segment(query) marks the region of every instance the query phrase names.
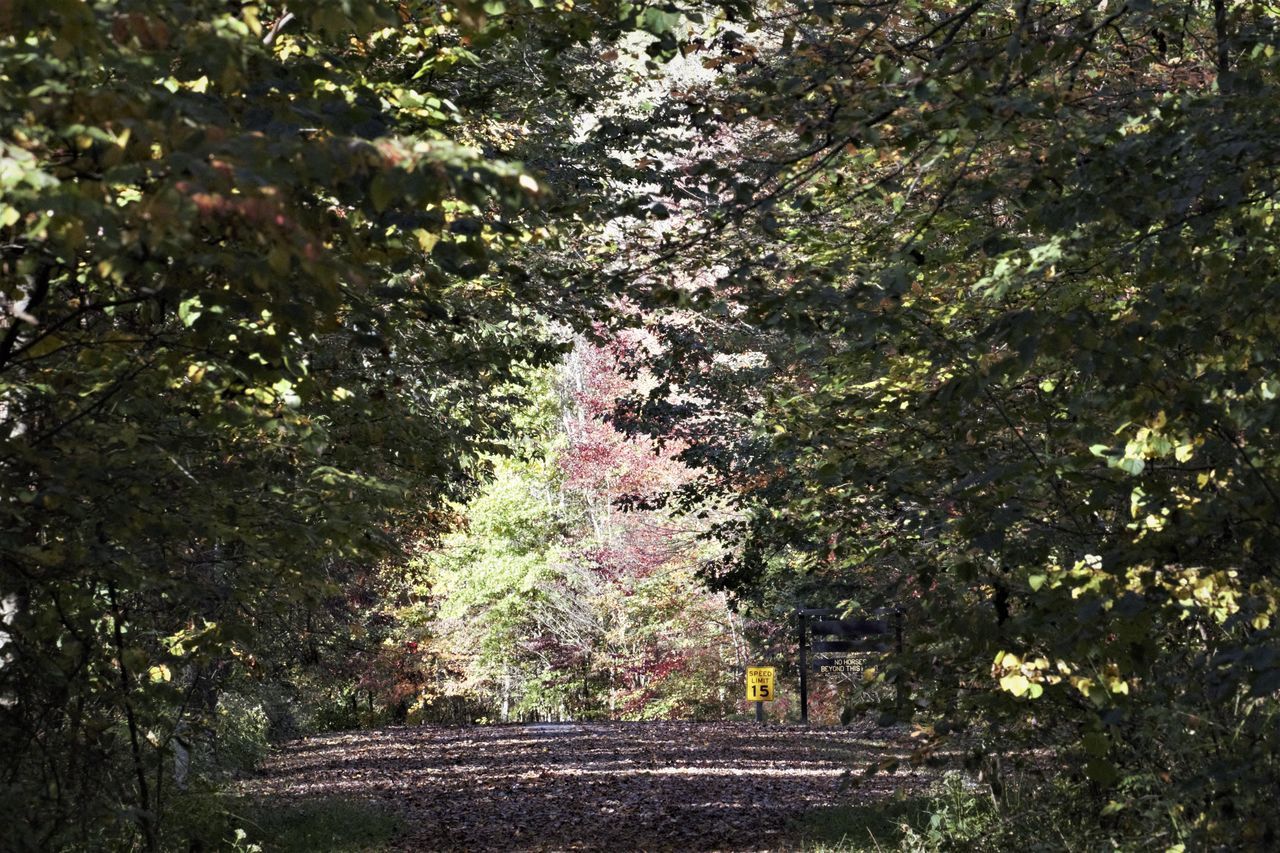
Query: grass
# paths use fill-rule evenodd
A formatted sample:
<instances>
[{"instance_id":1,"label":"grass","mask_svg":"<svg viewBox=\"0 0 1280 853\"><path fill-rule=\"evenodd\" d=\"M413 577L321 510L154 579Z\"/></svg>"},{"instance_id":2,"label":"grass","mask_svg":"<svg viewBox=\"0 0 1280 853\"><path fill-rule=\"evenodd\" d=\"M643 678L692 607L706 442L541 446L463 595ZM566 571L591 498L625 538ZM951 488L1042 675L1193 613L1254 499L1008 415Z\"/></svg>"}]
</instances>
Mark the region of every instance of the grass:
<instances>
[{"instance_id":1,"label":"grass","mask_svg":"<svg viewBox=\"0 0 1280 853\"><path fill-rule=\"evenodd\" d=\"M972 849L993 829L999 817L990 799L981 795L958 774L949 772L927 793L907 798L886 800L865 804L828 807L811 811L798 821L795 828L803 850L819 853L838 851L921 851Z\"/></svg>"},{"instance_id":2,"label":"grass","mask_svg":"<svg viewBox=\"0 0 1280 853\"><path fill-rule=\"evenodd\" d=\"M796 830L801 840L801 849L813 853L833 853L837 851L865 851L898 850L904 839L904 827L927 821L927 799L919 797L905 800L893 800L857 806L833 806L813 810L797 821Z\"/></svg>"},{"instance_id":3,"label":"grass","mask_svg":"<svg viewBox=\"0 0 1280 853\"><path fill-rule=\"evenodd\" d=\"M943 775L928 791L909 797L856 805L834 806L811 811L792 825L798 849L812 853L864 853L890 851L897 853L940 853L944 851L1014 851L1021 853L1112 850L1119 849L1099 809L1100 805L1076 780L1063 776L1048 780L1019 773L1006 775L999 798L961 773L952 771Z\"/></svg>"},{"instance_id":4,"label":"grass","mask_svg":"<svg viewBox=\"0 0 1280 853\"><path fill-rule=\"evenodd\" d=\"M361 800L329 797L298 801L257 801L246 797L221 794L191 794L178 808L180 816L169 828L165 849L189 849L193 851L235 850L245 853L372 853L385 850L402 827L401 820L384 808Z\"/></svg>"}]
</instances>

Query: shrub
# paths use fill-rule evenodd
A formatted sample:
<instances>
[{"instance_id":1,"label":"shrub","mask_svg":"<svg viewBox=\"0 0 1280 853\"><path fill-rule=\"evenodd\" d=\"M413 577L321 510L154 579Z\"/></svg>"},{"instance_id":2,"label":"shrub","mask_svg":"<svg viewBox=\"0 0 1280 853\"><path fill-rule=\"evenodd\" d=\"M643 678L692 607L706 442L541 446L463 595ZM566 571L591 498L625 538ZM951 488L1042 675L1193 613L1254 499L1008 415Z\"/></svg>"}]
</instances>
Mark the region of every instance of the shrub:
<instances>
[{"instance_id":1,"label":"shrub","mask_svg":"<svg viewBox=\"0 0 1280 853\"><path fill-rule=\"evenodd\" d=\"M269 733L271 721L261 701L256 697L238 693L223 693L218 698L207 748L210 769L217 775L240 775L255 768L267 755L270 748Z\"/></svg>"}]
</instances>

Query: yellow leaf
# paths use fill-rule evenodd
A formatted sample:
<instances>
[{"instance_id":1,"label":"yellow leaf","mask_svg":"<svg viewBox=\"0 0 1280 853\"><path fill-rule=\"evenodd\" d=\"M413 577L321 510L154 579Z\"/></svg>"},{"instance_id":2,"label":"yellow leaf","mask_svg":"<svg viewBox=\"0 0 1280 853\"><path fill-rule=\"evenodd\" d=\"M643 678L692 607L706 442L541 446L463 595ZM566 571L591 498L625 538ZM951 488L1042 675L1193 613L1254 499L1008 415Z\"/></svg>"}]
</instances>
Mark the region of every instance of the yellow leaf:
<instances>
[{"instance_id":1,"label":"yellow leaf","mask_svg":"<svg viewBox=\"0 0 1280 853\"><path fill-rule=\"evenodd\" d=\"M421 250L425 253L430 253L438 242L440 238L440 235L422 228L418 228L413 232Z\"/></svg>"},{"instance_id":2,"label":"yellow leaf","mask_svg":"<svg viewBox=\"0 0 1280 853\"><path fill-rule=\"evenodd\" d=\"M1026 677L1019 673L1015 673L1010 675L1005 676L1000 679L1000 687L1015 696L1021 696L1028 691L1030 687L1030 683Z\"/></svg>"}]
</instances>

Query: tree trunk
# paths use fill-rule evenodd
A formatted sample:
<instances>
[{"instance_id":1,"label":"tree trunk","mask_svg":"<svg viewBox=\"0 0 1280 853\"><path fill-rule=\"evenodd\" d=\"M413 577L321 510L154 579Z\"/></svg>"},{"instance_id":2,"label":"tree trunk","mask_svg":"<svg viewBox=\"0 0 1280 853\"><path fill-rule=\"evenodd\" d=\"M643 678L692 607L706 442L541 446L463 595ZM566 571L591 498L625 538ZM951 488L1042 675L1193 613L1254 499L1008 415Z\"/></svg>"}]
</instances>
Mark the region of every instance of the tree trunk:
<instances>
[{"instance_id":1,"label":"tree trunk","mask_svg":"<svg viewBox=\"0 0 1280 853\"><path fill-rule=\"evenodd\" d=\"M113 615L115 647L123 702L128 730L139 800L138 820L143 833L145 848L149 851L155 851L157 847L154 819L151 809L151 800L136 717L130 697L131 689L131 677L126 663L122 627L123 619L117 596L116 585L112 583L107 586Z\"/></svg>"}]
</instances>

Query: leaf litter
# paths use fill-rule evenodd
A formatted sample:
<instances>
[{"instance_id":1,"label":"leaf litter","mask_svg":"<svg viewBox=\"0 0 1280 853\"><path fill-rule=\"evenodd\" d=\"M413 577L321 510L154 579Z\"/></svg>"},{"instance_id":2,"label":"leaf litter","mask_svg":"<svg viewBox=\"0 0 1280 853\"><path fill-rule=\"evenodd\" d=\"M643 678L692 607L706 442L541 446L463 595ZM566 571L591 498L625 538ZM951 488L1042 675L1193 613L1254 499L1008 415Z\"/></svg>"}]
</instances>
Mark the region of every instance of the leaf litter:
<instances>
[{"instance_id":1,"label":"leaf litter","mask_svg":"<svg viewBox=\"0 0 1280 853\"><path fill-rule=\"evenodd\" d=\"M906 767L849 785L850 772L906 753L906 732L863 724L836 730L734 723L645 722L641 723L581 723L570 726L402 727L312 737L285 744L244 790L256 797L288 803L334 796L366 800L399 814L405 827L392 850L620 850L757 851L791 849L796 842L794 822L810 809L843 804L864 805L917 792L928 785L925 772Z\"/></svg>"}]
</instances>

